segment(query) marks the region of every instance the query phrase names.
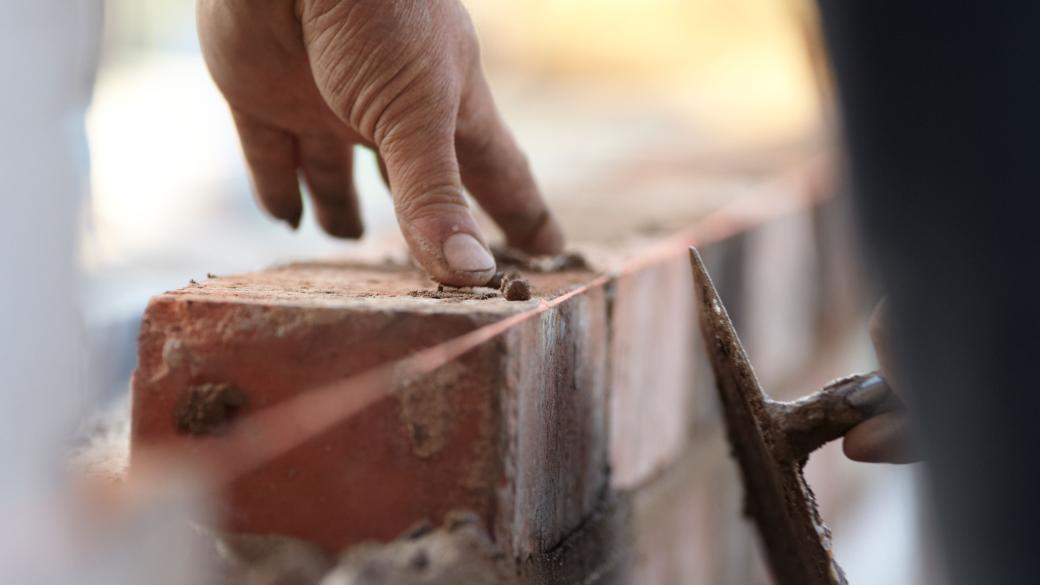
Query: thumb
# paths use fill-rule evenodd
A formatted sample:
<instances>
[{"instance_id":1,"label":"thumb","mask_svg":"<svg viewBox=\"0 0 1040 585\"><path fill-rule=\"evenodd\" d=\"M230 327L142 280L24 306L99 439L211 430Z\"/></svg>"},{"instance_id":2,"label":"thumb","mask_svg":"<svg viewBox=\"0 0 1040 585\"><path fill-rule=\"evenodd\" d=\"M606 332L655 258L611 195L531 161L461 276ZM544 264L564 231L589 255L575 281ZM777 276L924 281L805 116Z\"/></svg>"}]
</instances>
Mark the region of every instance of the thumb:
<instances>
[{"instance_id":1,"label":"thumb","mask_svg":"<svg viewBox=\"0 0 1040 585\"><path fill-rule=\"evenodd\" d=\"M422 113L390 124L378 141L379 152L385 162L398 222L413 255L424 269L438 282L458 286L484 285L494 274L496 266L462 194L462 186L454 141L454 115L442 113Z\"/></svg>"}]
</instances>

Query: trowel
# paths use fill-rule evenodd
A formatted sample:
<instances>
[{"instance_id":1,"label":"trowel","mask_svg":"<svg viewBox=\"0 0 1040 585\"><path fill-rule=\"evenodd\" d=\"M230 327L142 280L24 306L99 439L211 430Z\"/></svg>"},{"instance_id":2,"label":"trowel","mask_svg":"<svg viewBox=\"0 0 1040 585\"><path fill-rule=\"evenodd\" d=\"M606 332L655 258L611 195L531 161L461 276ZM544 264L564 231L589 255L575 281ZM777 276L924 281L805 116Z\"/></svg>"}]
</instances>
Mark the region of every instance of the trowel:
<instances>
[{"instance_id":1,"label":"trowel","mask_svg":"<svg viewBox=\"0 0 1040 585\"><path fill-rule=\"evenodd\" d=\"M702 333L715 377L730 444L740 468L745 488L746 513L756 525L772 574L778 585L848 585L844 573L832 555L829 530L822 521L812 492L803 475L803 468L810 453L830 441L842 436L856 425L875 415L902 408L901 402L878 372L850 376L833 382L813 394L792 402L773 401L762 389L739 338L698 251L691 247L690 254Z\"/></svg>"}]
</instances>

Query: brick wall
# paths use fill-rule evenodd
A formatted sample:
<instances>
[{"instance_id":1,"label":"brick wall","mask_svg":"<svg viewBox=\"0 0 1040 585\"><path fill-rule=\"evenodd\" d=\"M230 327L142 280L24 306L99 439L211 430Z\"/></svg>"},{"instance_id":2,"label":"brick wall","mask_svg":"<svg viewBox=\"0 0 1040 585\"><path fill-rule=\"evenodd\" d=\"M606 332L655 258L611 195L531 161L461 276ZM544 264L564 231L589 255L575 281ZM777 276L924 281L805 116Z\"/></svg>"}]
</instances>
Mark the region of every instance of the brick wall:
<instances>
[{"instance_id":1,"label":"brick wall","mask_svg":"<svg viewBox=\"0 0 1040 585\"><path fill-rule=\"evenodd\" d=\"M788 395L801 374L811 370L821 349L848 331L858 312L856 272L848 270L840 220L802 169L765 182L692 219L686 227L612 247L601 241L580 245L596 268L552 274L527 273L536 296L524 302L439 293L413 268L398 265L300 264L243 276L216 278L156 297L149 306L140 335L140 363L134 378L132 455L135 468L160 451L210 464L217 471L222 527L235 532L288 534L334 550L371 539L388 540L423 518L440 522L454 509L472 509L527 582L607 582L608 578L641 583L752 583L764 578L750 527L740 519L741 488L722 435L710 372L699 345L686 247L699 245L766 387ZM241 396L223 412L229 420L195 434L178 427L178 415L192 406L200 387L233 387ZM812 477L822 493L834 492L825 473Z\"/></svg>"}]
</instances>

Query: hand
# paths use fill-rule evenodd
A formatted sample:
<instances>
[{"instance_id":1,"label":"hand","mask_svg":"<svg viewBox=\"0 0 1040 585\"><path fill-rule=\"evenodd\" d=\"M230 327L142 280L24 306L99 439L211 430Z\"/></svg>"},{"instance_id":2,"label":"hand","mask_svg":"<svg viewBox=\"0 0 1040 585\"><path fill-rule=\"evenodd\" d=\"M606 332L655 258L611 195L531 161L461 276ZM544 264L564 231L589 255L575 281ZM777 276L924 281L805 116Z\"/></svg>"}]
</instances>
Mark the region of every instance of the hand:
<instances>
[{"instance_id":1,"label":"hand","mask_svg":"<svg viewBox=\"0 0 1040 585\"><path fill-rule=\"evenodd\" d=\"M846 434L843 443L843 450L850 459L867 462L908 463L920 460L919 453L910 435L908 419L904 411L884 413L862 422ZM870 332L873 343L884 377L894 392L898 387L898 381L893 378L894 371L889 351L886 304L883 300L876 308L870 320Z\"/></svg>"},{"instance_id":2,"label":"hand","mask_svg":"<svg viewBox=\"0 0 1040 585\"><path fill-rule=\"evenodd\" d=\"M496 271L494 261L463 198L463 183L504 232L510 245L533 254L560 253L564 236L539 194L526 161L497 112L480 64L478 43L467 13L458 0L198 0L198 22L203 53L214 79L230 105L259 200L270 213L296 227L303 210L296 172L301 172L309 188L319 223L331 236L358 238L363 232L352 177L352 146L357 143L376 150L392 193L399 225L416 260L439 282L456 285L484 285Z\"/></svg>"}]
</instances>

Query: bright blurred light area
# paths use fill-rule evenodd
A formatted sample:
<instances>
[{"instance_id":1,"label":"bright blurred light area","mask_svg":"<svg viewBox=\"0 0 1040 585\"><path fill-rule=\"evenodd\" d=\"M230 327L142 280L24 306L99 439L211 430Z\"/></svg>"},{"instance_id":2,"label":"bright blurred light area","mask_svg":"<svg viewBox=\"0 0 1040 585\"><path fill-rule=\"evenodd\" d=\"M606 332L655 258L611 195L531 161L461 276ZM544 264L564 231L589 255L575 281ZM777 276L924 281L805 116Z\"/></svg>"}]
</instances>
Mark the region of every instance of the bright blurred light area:
<instances>
[{"instance_id":1,"label":"bright blurred light area","mask_svg":"<svg viewBox=\"0 0 1040 585\"><path fill-rule=\"evenodd\" d=\"M799 0L531 0L505 3L497 0L471 0L467 2L483 41L485 62L493 77L505 71L521 72L530 82L550 86L593 87L599 92L627 99L652 118L655 110L670 110L716 141L768 141L804 133L818 124L820 111L815 73L815 24L812 11Z\"/></svg>"},{"instance_id":2,"label":"bright blurred light area","mask_svg":"<svg viewBox=\"0 0 1040 585\"><path fill-rule=\"evenodd\" d=\"M137 247L167 233L171 225L190 221L197 211L217 212L217 204L210 192L215 182L232 179L239 160L235 155L234 136L218 95L193 55L162 55L107 67L98 88L89 120L89 130L93 155L93 219L98 238L93 260L99 262L118 258L118 250Z\"/></svg>"}]
</instances>

